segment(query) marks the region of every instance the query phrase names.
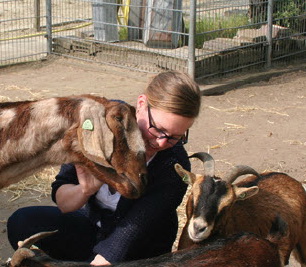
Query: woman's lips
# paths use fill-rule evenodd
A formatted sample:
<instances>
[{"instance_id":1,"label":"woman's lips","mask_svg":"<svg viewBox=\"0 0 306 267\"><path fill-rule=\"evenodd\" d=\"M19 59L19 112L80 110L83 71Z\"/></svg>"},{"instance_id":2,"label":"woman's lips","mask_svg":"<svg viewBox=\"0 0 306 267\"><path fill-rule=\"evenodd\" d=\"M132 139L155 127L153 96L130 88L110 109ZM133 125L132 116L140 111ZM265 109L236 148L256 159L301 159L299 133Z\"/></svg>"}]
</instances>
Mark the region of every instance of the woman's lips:
<instances>
[{"instance_id":1,"label":"woman's lips","mask_svg":"<svg viewBox=\"0 0 306 267\"><path fill-rule=\"evenodd\" d=\"M158 147L153 144L149 142L147 142L147 147L151 150L157 150L160 148Z\"/></svg>"}]
</instances>

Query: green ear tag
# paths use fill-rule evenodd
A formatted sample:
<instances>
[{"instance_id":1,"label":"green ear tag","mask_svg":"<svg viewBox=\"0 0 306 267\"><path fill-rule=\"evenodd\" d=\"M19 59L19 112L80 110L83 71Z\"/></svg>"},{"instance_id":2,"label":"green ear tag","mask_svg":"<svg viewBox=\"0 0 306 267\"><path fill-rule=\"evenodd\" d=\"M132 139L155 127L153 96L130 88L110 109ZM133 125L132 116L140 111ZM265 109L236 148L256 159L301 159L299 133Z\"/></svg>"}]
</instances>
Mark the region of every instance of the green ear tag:
<instances>
[{"instance_id":1,"label":"green ear tag","mask_svg":"<svg viewBox=\"0 0 306 267\"><path fill-rule=\"evenodd\" d=\"M243 193L239 195L240 200L241 199L244 199L246 197L246 193Z\"/></svg>"},{"instance_id":2,"label":"green ear tag","mask_svg":"<svg viewBox=\"0 0 306 267\"><path fill-rule=\"evenodd\" d=\"M94 127L90 119L87 119L83 122L82 129L93 131Z\"/></svg>"},{"instance_id":3,"label":"green ear tag","mask_svg":"<svg viewBox=\"0 0 306 267\"><path fill-rule=\"evenodd\" d=\"M185 183L188 182L188 176L185 174L182 179Z\"/></svg>"}]
</instances>

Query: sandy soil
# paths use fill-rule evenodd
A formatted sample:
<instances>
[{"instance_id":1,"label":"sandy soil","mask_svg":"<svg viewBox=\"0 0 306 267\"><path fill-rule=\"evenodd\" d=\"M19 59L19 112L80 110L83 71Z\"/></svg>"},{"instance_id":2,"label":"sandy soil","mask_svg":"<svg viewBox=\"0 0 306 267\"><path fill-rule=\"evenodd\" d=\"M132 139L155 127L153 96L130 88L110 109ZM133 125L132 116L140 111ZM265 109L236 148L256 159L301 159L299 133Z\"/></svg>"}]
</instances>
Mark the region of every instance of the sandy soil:
<instances>
[{"instance_id":1,"label":"sandy soil","mask_svg":"<svg viewBox=\"0 0 306 267\"><path fill-rule=\"evenodd\" d=\"M249 165L259 171L272 170L285 172L301 181L306 180L306 130L305 126L306 102L306 64L302 63L298 65L288 66L274 71L257 73L252 75L240 75L233 78L214 81L210 84L206 83L200 83L203 94L203 102L201 114L192 129L190 136L190 141L186 146L187 152L208 151L216 159L217 175L223 175L232 165L243 164ZM118 98L134 105L137 96L145 87L152 74L137 72L106 66L65 59L51 59L44 62L6 68L0 70L0 101L13 101L46 97L86 93L94 93L110 98ZM37 190L29 185L15 201L8 201L17 192L0 190L0 258L1 262L5 261L13 252L8 243L6 235L6 222L11 213L22 206L52 204L47 189ZM183 204L179 209L181 226L184 225L184 209ZM201 165L193 160L193 169L197 172L201 172ZM297 266L293 259L290 263L290 267ZM209 95L221 92L224 94Z\"/></svg>"}]
</instances>

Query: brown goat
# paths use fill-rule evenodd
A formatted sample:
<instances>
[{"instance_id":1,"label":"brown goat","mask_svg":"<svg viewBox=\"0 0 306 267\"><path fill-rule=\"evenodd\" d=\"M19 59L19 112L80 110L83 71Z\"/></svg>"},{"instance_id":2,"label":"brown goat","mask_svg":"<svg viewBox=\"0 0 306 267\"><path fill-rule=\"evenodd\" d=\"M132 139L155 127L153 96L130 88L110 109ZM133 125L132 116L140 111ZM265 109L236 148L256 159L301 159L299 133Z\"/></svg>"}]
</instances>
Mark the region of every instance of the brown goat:
<instances>
[{"instance_id":1,"label":"brown goat","mask_svg":"<svg viewBox=\"0 0 306 267\"><path fill-rule=\"evenodd\" d=\"M141 267L157 266L164 267L169 266L173 267L178 266L209 267L213 266L224 267L243 267L247 266L256 267L283 267L277 244L286 236L287 226L280 218L276 218L267 239L262 238L257 235L249 233L240 233L224 239L212 240L204 245L200 244L174 253L168 253L157 257L115 264L111 266L122 267L132 267L136 266ZM14 253L8 267L73 267L90 267L89 263L80 262L62 261L56 260L51 258L38 249L30 249L31 245L40 239L53 233L54 232L47 232L37 234L20 243L19 249Z\"/></svg>"},{"instance_id":2,"label":"brown goat","mask_svg":"<svg viewBox=\"0 0 306 267\"><path fill-rule=\"evenodd\" d=\"M182 178L191 182L192 186L191 192L186 205L187 221L179 241L179 250L188 247L195 243L200 242L212 236L226 237L241 231L249 232L257 234L265 238L268 234L275 216L279 216L285 221L288 226L288 236L280 245L281 253L284 263L288 264L290 254L294 250L296 258L304 267L306 263L306 193L301 183L286 174L282 173L274 172L259 174L251 168L246 166L236 166L225 180L214 176L214 160L208 153L196 153L190 157L196 157L200 159L204 162L204 175L194 174L185 170L178 164L175 165L175 169ZM234 184L233 183L238 177L247 174L254 174Z\"/></svg>"},{"instance_id":3,"label":"brown goat","mask_svg":"<svg viewBox=\"0 0 306 267\"><path fill-rule=\"evenodd\" d=\"M12 102L0 103L0 189L24 178L49 165L57 165L65 163L74 163L83 165L91 171L97 178L111 186L123 195L130 198L137 198L143 193L146 183L146 171L145 146L136 120L134 107L117 101L110 101L105 98L90 95L51 98L34 101Z\"/></svg>"}]
</instances>

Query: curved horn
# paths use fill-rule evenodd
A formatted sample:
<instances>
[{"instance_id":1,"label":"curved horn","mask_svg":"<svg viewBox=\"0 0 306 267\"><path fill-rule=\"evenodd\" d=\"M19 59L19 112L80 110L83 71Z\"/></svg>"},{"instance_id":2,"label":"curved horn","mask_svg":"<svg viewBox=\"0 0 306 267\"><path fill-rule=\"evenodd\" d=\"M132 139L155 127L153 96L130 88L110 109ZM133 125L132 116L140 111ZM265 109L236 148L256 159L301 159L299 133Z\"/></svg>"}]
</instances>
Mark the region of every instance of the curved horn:
<instances>
[{"instance_id":1,"label":"curved horn","mask_svg":"<svg viewBox=\"0 0 306 267\"><path fill-rule=\"evenodd\" d=\"M233 167L231 171L227 174L223 180L227 181L228 183L232 183L240 176L248 174L252 174L258 176L256 177L260 177L260 174L259 174L252 168L248 166L244 165L239 165L234 167Z\"/></svg>"},{"instance_id":2,"label":"curved horn","mask_svg":"<svg viewBox=\"0 0 306 267\"><path fill-rule=\"evenodd\" d=\"M45 232L41 232L33 235L23 241L19 241L18 244L18 248L14 253L9 263L9 266L15 267L20 266L23 260L28 259L29 259L36 256L35 255L34 251L30 249L32 245L41 239L54 234L59 231L55 231ZM21 266L32 266L31 264L28 265L25 264ZM47 267L50 264L46 264Z\"/></svg>"},{"instance_id":3,"label":"curved horn","mask_svg":"<svg viewBox=\"0 0 306 267\"><path fill-rule=\"evenodd\" d=\"M200 159L203 163L204 167L204 176L207 176L214 177L215 173L215 162L212 156L209 154L205 152L197 152L199 153L195 153L188 157L191 158L196 158Z\"/></svg>"},{"instance_id":4,"label":"curved horn","mask_svg":"<svg viewBox=\"0 0 306 267\"><path fill-rule=\"evenodd\" d=\"M21 248L30 248L35 243L40 240L44 238L54 234L58 232L58 230L54 230L56 231L42 232L40 232L31 236L23 241L19 241L18 243L18 247Z\"/></svg>"}]
</instances>

